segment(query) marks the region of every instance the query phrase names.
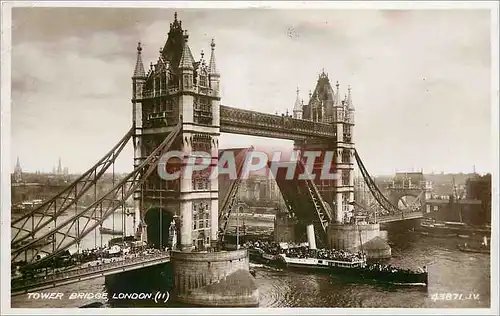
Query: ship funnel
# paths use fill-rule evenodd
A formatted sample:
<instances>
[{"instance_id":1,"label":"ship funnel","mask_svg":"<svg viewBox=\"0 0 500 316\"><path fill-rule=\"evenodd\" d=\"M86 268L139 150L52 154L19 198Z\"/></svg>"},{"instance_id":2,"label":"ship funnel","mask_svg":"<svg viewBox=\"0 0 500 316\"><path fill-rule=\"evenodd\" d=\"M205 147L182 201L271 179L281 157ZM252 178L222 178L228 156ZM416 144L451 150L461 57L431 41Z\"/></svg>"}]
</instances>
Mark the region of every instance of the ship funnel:
<instances>
[{"instance_id":1,"label":"ship funnel","mask_svg":"<svg viewBox=\"0 0 500 316\"><path fill-rule=\"evenodd\" d=\"M314 228L313 224L309 224L307 227L307 236L310 250L311 249L316 249L316 245L315 238Z\"/></svg>"}]
</instances>

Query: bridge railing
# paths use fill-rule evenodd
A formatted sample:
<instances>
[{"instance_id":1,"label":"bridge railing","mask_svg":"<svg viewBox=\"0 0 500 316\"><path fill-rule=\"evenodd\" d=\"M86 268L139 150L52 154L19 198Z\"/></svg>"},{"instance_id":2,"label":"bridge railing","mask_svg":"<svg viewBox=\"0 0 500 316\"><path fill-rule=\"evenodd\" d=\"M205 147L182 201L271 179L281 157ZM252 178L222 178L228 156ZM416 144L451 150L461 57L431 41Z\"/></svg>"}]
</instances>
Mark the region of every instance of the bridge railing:
<instances>
[{"instance_id":1,"label":"bridge railing","mask_svg":"<svg viewBox=\"0 0 500 316\"><path fill-rule=\"evenodd\" d=\"M423 217L423 212L421 211L413 211L409 212L403 212L400 214L385 215L383 216L377 217L377 223L381 223L388 222L404 220L419 218Z\"/></svg>"},{"instance_id":2,"label":"bridge railing","mask_svg":"<svg viewBox=\"0 0 500 316\"><path fill-rule=\"evenodd\" d=\"M421 190L425 189L425 184L424 186L420 185L412 184L404 183L406 184L395 183L394 184L390 184L388 185L388 189L400 189L417 190Z\"/></svg>"},{"instance_id":3,"label":"bridge railing","mask_svg":"<svg viewBox=\"0 0 500 316\"><path fill-rule=\"evenodd\" d=\"M156 253L148 254L145 255L140 253L135 256L131 255L127 255L117 258L110 258L112 261L97 265L89 266L90 262L68 270L60 271L46 275L41 274L27 279L20 277L13 279L11 283L12 288L34 285L43 283L60 280L77 276L81 276L115 268L143 262L151 261L155 259L166 258L170 257L170 252L160 252ZM87 264L87 267L81 267Z\"/></svg>"},{"instance_id":4,"label":"bridge railing","mask_svg":"<svg viewBox=\"0 0 500 316\"><path fill-rule=\"evenodd\" d=\"M336 134L335 127L330 124L299 119L295 119L289 116L282 116L235 108L227 106L220 106L220 112L221 124L239 124L246 125L250 127L260 127L275 130L292 131L300 133L321 136L334 137Z\"/></svg>"}]
</instances>

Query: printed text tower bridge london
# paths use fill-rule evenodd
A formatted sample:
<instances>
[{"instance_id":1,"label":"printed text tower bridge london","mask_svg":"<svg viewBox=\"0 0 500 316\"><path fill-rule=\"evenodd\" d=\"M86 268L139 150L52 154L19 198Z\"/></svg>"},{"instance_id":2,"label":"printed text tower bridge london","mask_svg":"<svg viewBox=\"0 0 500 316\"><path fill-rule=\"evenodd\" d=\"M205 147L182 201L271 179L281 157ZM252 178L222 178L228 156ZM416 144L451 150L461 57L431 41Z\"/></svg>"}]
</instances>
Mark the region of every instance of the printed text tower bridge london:
<instances>
[{"instance_id":1,"label":"printed text tower bridge london","mask_svg":"<svg viewBox=\"0 0 500 316\"><path fill-rule=\"evenodd\" d=\"M245 157L254 148L243 148L219 150L219 133L232 133L293 140L295 149L302 152L308 150L334 153L333 170L339 177L335 180L312 180L286 179L287 168L277 169L276 179L289 213L298 220L305 230L313 225L317 243L324 247L349 248L338 235L338 231L353 225L354 209L363 207L354 201L354 166L356 162L372 195L384 212L376 216L379 223L421 217L421 208L406 208L403 212L381 193L365 168L354 147L354 110L350 86L346 95L341 99L338 81L333 87L324 71L320 74L314 91L309 93L309 103L300 102L298 89L292 116L267 114L222 105L219 94L222 75L217 71L215 41L210 42L211 51L208 63L202 51L200 59L196 61L189 47L188 36L176 14L165 45L160 51L158 61L145 71L141 55L142 47L138 44L136 65L132 79L133 126L116 145L92 167L64 190L38 208L12 221L12 261L26 260L30 264L36 264L57 256L68 249L79 246L84 236L92 235L113 212L125 209L125 200L134 197L139 235L152 246L165 248L168 242L170 228L174 220L177 239L177 249L184 253L205 250L213 252L219 249L228 224L228 219L236 200L239 181L222 174L218 178L210 179L207 172L200 171L191 179L182 178L169 181L161 179L157 171L161 156L168 151L184 151L187 155L195 151L211 152L214 167L224 151L231 151L235 156L237 172L241 172ZM132 141L134 148L134 170L124 178L117 180L108 192L98 195L96 188L104 173L109 172L128 141ZM304 173L305 164L301 157L297 162L295 173ZM319 157L313 173L320 175L324 157ZM94 202L83 204L82 196L93 192ZM39 240L51 240L50 245L39 247ZM46 256L36 262L36 256L43 253ZM143 258L154 263L158 258ZM180 163L175 168L182 169Z\"/></svg>"}]
</instances>

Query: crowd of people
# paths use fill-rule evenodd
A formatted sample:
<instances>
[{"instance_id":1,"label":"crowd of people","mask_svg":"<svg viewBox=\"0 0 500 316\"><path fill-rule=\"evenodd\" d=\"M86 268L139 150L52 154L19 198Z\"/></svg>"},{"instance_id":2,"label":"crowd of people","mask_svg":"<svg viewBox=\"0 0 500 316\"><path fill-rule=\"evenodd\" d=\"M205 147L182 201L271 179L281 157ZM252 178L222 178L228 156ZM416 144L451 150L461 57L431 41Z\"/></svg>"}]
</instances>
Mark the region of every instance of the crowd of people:
<instances>
[{"instance_id":1,"label":"crowd of people","mask_svg":"<svg viewBox=\"0 0 500 316\"><path fill-rule=\"evenodd\" d=\"M342 261L354 262L363 260L363 256L360 252L358 253L353 253L342 250L330 249L310 249L307 247L301 246L303 247L285 249L284 252L287 257L296 258L311 258L331 260Z\"/></svg>"},{"instance_id":2,"label":"crowd of people","mask_svg":"<svg viewBox=\"0 0 500 316\"><path fill-rule=\"evenodd\" d=\"M310 249L306 244L295 244L289 243L285 245L281 245L275 242L261 241L246 242L244 247L249 249L256 248L262 249L266 253L273 255L284 254L288 257L293 258L312 258L332 260L345 261L353 262L363 260L363 256L361 252L357 253L353 253L342 250L328 249Z\"/></svg>"},{"instance_id":3,"label":"crowd of people","mask_svg":"<svg viewBox=\"0 0 500 316\"><path fill-rule=\"evenodd\" d=\"M263 241L257 240L259 241L247 241L243 246L243 248L252 249L258 248L263 250L266 253L273 255L277 255L283 252L279 244L275 242L267 241Z\"/></svg>"},{"instance_id":4,"label":"crowd of people","mask_svg":"<svg viewBox=\"0 0 500 316\"><path fill-rule=\"evenodd\" d=\"M45 274L63 269L67 269L75 266L96 266L110 262L137 257L144 255L151 255L162 250L145 247L135 246L130 243L126 243L120 246L116 245L109 247L97 247L93 249L87 249L71 254L68 250L57 256L44 260L42 256L37 256L33 265L28 265L26 261L19 261L12 264L12 276L31 277L40 274Z\"/></svg>"},{"instance_id":5,"label":"crowd of people","mask_svg":"<svg viewBox=\"0 0 500 316\"><path fill-rule=\"evenodd\" d=\"M418 271L414 271L409 269L397 267L392 266L388 264L385 265L377 263L375 263L367 266L368 269L372 271L379 271L383 272L400 273L410 274L417 273L421 273L425 272L426 267L424 265L424 269L419 268L419 270Z\"/></svg>"}]
</instances>

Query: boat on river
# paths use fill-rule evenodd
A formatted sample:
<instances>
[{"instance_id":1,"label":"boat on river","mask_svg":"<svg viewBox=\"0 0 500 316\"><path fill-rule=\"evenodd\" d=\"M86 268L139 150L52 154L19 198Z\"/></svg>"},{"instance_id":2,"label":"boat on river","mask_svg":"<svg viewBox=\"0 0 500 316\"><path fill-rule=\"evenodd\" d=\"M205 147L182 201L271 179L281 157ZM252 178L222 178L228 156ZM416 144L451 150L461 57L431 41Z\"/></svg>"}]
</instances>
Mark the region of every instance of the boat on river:
<instances>
[{"instance_id":1,"label":"boat on river","mask_svg":"<svg viewBox=\"0 0 500 316\"><path fill-rule=\"evenodd\" d=\"M112 235L122 235L123 233L122 231L118 230L116 230L104 227L100 227L99 230L101 234Z\"/></svg>"},{"instance_id":2,"label":"boat on river","mask_svg":"<svg viewBox=\"0 0 500 316\"><path fill-rule=\"evenodd\" d=\"M285 269L297 269L336 274L357 279L363 281L373 280L378 282L402 285L414 285L427 286L428 282L428 273L425 267L415 271L389 266L384 266L377 264L367 264L366 260L366 256L349 255L344 258L332 258L309 255L304 256L303 253L319 253L324 250L309 249L297 256L285 253L273 254L266 253L263 249L257 248L253 249L249 249L250 260L271 265Z\"/></svg>"},{"instance_id":3,"label":"boat on river","mask_svg":"<svg viewBox=\"0 0 500 316\"><path fill-rule=\"evenodd\" d=\"M277 256L272 254L266 253L263 249L259 248L250 248L249 250L248 248L249 254L249 259L253 262L257 263L270 264L274 263L278 260Z\"/></svg>"},{"instance_id":4,"label":"boat on river","mask_svg":"<svg viewBox=\"0 0 500 316\"><path fill-rule=\"evenodd\" d=\"M488 240L486 236L483 237L483 241L480 246L474 245L469 245L466 243L457 245L457 247L460 251L464 252L475 253L485 253L490 254L490 248L488 245Z\"/></svg>"},{"instance_id":5,"label":"boat on river","mask_svg":"<svg viewBox=\"0 0 500 316\"><path fill-rule=\"evenodd\" d=\"M490 248L482 247L471 247L464 245L458 245L457 247L460 251L464 252L475 253L485 253L490 254Z\"/></svg>"}]
</instances>

